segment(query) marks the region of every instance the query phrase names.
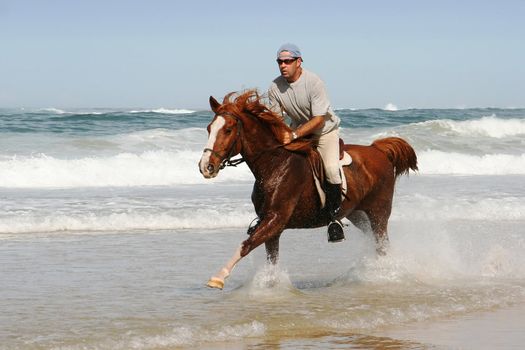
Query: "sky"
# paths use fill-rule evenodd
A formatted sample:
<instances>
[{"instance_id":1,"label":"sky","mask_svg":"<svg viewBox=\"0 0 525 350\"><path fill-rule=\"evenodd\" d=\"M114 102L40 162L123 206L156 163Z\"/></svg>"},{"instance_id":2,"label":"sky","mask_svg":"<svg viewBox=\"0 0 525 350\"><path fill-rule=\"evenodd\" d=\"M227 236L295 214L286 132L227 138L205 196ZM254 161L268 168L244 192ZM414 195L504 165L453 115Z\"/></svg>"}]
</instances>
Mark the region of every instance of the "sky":
<instances>
[{"instance_id":1,"label":"sky","mask_svg":"<svg viewBox=\"0 0 525 350\"><path fill-rule=\"evenodd\" d=\"M220 99L229 92L252 88L265 92L274 78L279 74L275 58L278 47L287 41L300 46L304 59L303 67L317 74L325 81L333 108L383 108L390 103L400 108L525 107L525 1L498 0L490 1L408 0L386 1L283 0L249 1L71 0L0 0L0 108L30 107L35 108L106 108L137 107L209 109L208 100L210 94Z\"/></svg>"}]
</instances>

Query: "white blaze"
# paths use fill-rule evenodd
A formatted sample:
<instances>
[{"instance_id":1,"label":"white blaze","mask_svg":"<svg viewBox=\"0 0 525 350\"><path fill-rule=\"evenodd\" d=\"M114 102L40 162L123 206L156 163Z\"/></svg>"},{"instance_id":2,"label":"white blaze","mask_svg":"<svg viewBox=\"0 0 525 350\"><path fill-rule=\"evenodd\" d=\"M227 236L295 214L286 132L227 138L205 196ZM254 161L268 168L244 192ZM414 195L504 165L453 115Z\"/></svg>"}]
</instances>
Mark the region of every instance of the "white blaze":
<instances>
[{"instance_id":1,"label":"white blaze","mask_svg":"<svg viewBox=\"0 0 525 350\"><path fill-rule=\"evenodd\" d=\"M220 130L225 124L225 120L223 116L218 116L215 120L210 126L210 132L207 144L205 148L214 149L214 145L216 141L217 135ZM211 151L205 151L203 154L199 163L200 169L203 174L207 174L207 168L211 154Z\"/></svg>"}]
</instances>

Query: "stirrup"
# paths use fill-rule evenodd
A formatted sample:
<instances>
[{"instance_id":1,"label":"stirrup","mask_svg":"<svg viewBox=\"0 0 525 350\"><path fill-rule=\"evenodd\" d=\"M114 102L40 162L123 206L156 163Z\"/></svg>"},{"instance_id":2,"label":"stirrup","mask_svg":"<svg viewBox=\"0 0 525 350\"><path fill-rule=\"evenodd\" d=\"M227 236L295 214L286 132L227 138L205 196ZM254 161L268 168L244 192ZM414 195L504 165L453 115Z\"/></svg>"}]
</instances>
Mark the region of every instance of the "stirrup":
<instances>
[{"instance_id":1,"label":"stirrup","mask_svg":"<svg viewBox=\"0 0 525 350\"><path fill-rule=\"evenodd\" d=\"M328 242L333 243L341 242L345 240L345 237L342 225L340 221L338 220L333 220L328 226L328 233L327 231L328 238Z\"/></svg>"}]
</instances>

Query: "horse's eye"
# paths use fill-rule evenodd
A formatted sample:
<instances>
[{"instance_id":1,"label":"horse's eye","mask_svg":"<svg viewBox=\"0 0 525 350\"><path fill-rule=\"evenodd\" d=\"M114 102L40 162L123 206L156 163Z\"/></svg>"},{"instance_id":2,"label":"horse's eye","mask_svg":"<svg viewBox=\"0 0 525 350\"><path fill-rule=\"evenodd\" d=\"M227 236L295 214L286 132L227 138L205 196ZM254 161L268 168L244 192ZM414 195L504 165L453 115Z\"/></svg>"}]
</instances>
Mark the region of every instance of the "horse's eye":
<instances>
[{"instance_id":1,"label":"horse's eye","mask_svg":"<svg viewBox=\"0 0 525 350\"><path fill-rule=\"evenodd\" d=\"M230 134L232 131L232 129L230 128L226 128L225 131L226 134Z\"/></svg>"}]
</instances>

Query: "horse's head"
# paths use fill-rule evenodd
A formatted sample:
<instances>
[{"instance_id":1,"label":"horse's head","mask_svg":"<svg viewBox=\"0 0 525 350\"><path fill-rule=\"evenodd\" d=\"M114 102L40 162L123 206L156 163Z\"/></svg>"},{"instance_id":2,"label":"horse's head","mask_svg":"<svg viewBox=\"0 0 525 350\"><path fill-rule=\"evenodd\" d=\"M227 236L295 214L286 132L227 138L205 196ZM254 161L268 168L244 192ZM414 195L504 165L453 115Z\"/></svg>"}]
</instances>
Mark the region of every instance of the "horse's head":
<instances>
[{"instance_id":1,"label":"horse's head","mask_svg":"<svg viewBox=\"0 0 525 350\"><path fill-rule=\"evenodd\" d=\"M242 126L242 122L239 117L224 109L216 99L210 96L210 106L215 115L207 128L209 136L207 144L199 163L199 169L205 178L212 178L218 175L219 172L232 157L240 153L241 149L241 143L239 138Z\"/></svg>"},{"instance_id":2,"label":"horse's head","mask_svg":"<svg viewBox=\"0 0 525 350\"><path fill-rule=\"evenodd\" d=\"M236 165L243 161L242 159L231 160L232 157L242 152L243 159L252 163L264 153L275 150L281 147L290 151L306 153L311 151L311 140L305 138L283 145L284 135L291 132L290 128L283 122L281 118L266 107L256 90L249 90L240 94L232 93L226 95L222 104L210 96L210 106L215 115L207 129L209 134L208 141L199 163L199 169L205 178L212 178L218 175L219 171L227 165Z\"/></svg>"}]
</instances>

